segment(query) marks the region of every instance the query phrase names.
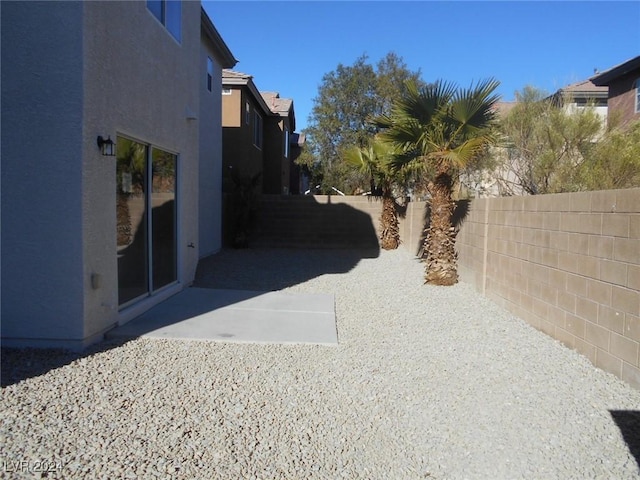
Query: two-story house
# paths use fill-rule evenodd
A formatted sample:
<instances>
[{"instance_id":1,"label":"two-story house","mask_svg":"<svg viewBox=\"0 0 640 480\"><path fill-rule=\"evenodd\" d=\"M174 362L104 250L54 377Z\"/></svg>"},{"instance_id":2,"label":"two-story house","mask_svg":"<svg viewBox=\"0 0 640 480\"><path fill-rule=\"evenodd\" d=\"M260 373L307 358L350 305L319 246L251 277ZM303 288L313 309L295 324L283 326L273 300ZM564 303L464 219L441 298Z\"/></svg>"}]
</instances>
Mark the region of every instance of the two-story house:
<instances>
[{"instance_id":1,"label":"two-story house","mask_svg":"<svg viewBox=\"0 0 640 480\"><path fill-rule=\"evenodd\" d=\"M237 62L198 2L150 0L143 2L3 2L1 19L2 199L2 344L81 348L102 338L106 331L133 318L192 283L199 258L220 248L221 147L221 71Z\"/></svg>"},{"instance_id":2,"label":"two-story house","mask_svg":"<svg viewBox=\"0 0 640 480\"><path fill-rule=\"evenodd\" d=\"M623 126L633 121L640 120L640 55L611 68L603 72L598 73L590 79L595 85L608 87L608 101L609 117L610 121L620 122Z\"/></svg>"},{"instance_id":3,"label":"two-story house","mask_svg":"<svg viewBox=\"0 0 640 480\"><path fill-rule=\"evenodd\" d=\"M550 98L559 105L570 111L577 109L588 107L593 109L602 119L605 123L608 112L608 86L596 86L590 79L585 80L573 83L562 88L555 92Z\"/></svg>"},{"instance_id":4,"label":"two-story house","mask_svg":"<svg viewBox=\"0 0 640 480\"><path fill-rule=\"evenodd\" d=\"M293 157L291 146L299 148L299 137L292 138L295 128L295 117L293 99L281 98L278 92L259 92L251 75L231 70L224 70L222 78L223 88L222 93L223 149L225 180L225 192L231 193L234 187L233 178L245 180L261 175L257 193L274 194L289 194L291 167Z\"/></svg>"},{"instance_id":5,"label":"two-story house","mask_svg":"<svg viewBox=\"0 0 640 480\"><path fill-rule=\"evenodd\" d=\"M286 98L281 98L278 92L260 92L271 111L271 115L265 125L265 152L263 194L289 194L291 190L290 185L291 161L292 154L291 150L292 138L295 128L295 116L293 104L293 100Z\"/></svg>"},{"instance_id":6,"label":"two-story house","mask_svg":"<svg viewBox=\"0 0 640 480\"><path fill-rule=\"evenodd\" d=\"M265 123L267 118L272 115L271 110L256 87L252 76L239 72L226 69L222 71L222 108L224 191L229 194L234 188L233 179L244 181L257 176L264 177L265 147ZM263 178L259 178L258 193L262 193L262 186Z\"/></svg>"}]
</instances>

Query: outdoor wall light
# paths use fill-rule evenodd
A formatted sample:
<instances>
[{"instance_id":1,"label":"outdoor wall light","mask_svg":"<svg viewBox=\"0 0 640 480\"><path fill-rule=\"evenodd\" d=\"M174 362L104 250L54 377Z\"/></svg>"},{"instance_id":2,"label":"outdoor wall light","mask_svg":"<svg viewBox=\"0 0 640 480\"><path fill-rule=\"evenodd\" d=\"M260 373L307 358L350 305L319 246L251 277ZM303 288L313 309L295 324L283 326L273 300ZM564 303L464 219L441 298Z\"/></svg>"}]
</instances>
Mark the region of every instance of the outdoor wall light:
<instances>
[{"instance_id":1,"label":"outdoor wall light","mask_svg":"<svg viewBox=\"0 0 640 480\"><path fill-rule=\"evenodd\" d=\"M103 156L115 156L115 143L110 139L110 135L106 140L101 136L97 136L97 144L101 151Z\"/></svg>"}]
</instances>

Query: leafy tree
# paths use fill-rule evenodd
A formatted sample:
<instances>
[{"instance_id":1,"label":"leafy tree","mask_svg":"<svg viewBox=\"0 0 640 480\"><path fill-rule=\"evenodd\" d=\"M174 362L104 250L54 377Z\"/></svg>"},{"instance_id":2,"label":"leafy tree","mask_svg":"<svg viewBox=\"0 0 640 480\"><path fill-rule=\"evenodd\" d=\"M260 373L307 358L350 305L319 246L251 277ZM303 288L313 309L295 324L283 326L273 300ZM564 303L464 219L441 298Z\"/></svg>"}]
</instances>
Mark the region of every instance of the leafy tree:
<instances>
[{"instance_id":1,"label":"leafy tree","mask_svg":"<svg viewBox=\"0 0 640 480\"><path fill-rule=\"evenodd\" d=\"M497 150L498 169L496 173L499 188L502 194L541 194L583 190L584 186L581 179L583 165L603 130L603 121L593 108L571 108L563 106L570 103L570 99L565 99L564 104L559 103L542 91L531 87L525 87L522 91L516 93L516 105L500 119L500 129L505 138L504 148Z\"/></svg>"},{"instance_id":2,"label":"leafy tree","mask_svg":"<svg viewBox=\"0 0 640 480\"><path fill-rule=\"evenodd\" d=\"M392 168L393 148L390 144L383 142L376 136L368 146L359 148L354 146L346 150L345 159L346 163L355 167L370 178L372 194L381 196L383 204L380 220L380 235L381 247L386 250L397 249L400 243L398 212L394 194L394 186L401 184L406 177L406 172Z\"/></svg>"},{"instance_id":3,"label":"leafy tree","mask_svg":"<svg viewBox=\"0 0 640 480\"><path fill-rule=\"evenodd\" d=\"M392 104L404 90L405 80L411 80L420 84L420 73L410 71L400 57L393 53L389 53L374 66L369 63L367 55L362 55L350 66L339 64L335 70L324 75L309 118L309 125L305 132L307 136L306 156L300 158L298 163L305 164L312 172L316 164L316 177L312 179L313 183L322 183L327 194L333 185L343 191L350 192L368 186L368 180L364 174L346 165L343 158L346 150L352 146L365 147L379 129L371 122L375 117L389 112Z\"/></svg>"},{"instance_id":4,"label":"leafy tree","mask_svg":"<svg viewBox=\"0 0 640 480\"><path fill-rule=\"evenodd\" d=\"M606 131L602 138L595 144L589 152L586 159L581 166L579 174L581 188L588 190L598 190L640 187L640 120L623 129L614 126Z\"/></svg>"},{"instance_id":5,"label":"leafy tree","mask_svg":"<svg viewBox=\"0 0 640 480\"><path fill-rule=\"evenodd\" d=\"M419 164L429 180L428 186L431 199L430 209L431 213L424 246L426 256L425 279L427 284L450 285L457 283L457 258L455 250L456 231L452 224L452 216L455 204L452 198L453 183L460 171L486 150L487 146L495 142L492 126L494 119L494 107L499 97L494 93L499 83L490 79L478 83L466 89L461 89L452 84L441 81L421 87L412 82L407 82L407 91L395 105L390 115L379 118L377 124L385 129L380 136L395 146L404 154L394 157L396 168Z\"/></svg>"}]
</instances>

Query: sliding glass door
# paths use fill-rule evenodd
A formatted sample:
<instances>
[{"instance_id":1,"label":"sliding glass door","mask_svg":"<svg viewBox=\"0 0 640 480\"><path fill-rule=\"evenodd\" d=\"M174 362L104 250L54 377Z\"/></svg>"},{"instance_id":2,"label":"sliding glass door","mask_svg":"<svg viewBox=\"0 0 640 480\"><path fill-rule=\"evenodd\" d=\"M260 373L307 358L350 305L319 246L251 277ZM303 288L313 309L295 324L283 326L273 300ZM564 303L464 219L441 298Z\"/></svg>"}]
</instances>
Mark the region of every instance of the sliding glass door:
<instances>
[{"instance_id":1,"label":"sliding glass door","mask_svg":"<svg viewBox=\"0 0 640 480\"><path fill-rule=\"evenodd\" d=\"M177 164L177 155L124 137L117 137L117 190L116 195L117 231L118 279L119 306L123 306L147 296L177 280L176 182Z\"/></svg>"}]
</instances>

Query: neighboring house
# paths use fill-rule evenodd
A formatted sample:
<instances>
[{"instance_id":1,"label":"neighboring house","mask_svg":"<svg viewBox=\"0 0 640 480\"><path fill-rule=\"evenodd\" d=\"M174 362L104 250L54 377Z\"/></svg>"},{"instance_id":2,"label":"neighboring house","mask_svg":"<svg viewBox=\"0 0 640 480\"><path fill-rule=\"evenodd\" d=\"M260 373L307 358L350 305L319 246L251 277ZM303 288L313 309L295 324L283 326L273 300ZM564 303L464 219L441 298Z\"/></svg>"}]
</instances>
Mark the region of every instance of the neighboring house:
<instances>
[{"instance_id":1,"label":"neighboring house","mask_svg":"<svg viewBox=\"0 0 640 480\"><path fill-rule=\"evenodd\" d=\"M291 194L290 182L293 158L292 153L299 155L299 150L292 152L292 142L294 149L299 146L299 135L293 139L295 127L295 117L293 99L281 98L278 92L259 92L251 75L231 70L224 70L222 80L223 153L225 176L225 192L232 193L234 186L233 178L247 180L259 174L262 178L257 193L274 194Z\"/></svg>"},{"instance_id":2,"label":"neighboring house","mask_svg":"<svg viewBox=\"0 0 640 480\"><path fill-rule=\"evenodd\" d=\"M80 348L102 339L106 331L130 320L192 283L199 258L220 248L221 155L220 71L237 63L198 3L151 0L144 2L3 2L1 19L2 81L2 338L2 344Z\"/></svg>"},{"instance_id":3,"label":"neighboring house","mask_svg":"<svg viewBox=\"0 0 640 480\"><path fill-rule=\"evenodd\" d=\"M292 133L290 137L290 194L304 194L309 187L309 179L308 170L306 171L299 165L294 162L301 154L306 141L306 135L303 133Z\"/></svg>"},{"instance_id":4,"label":"neighboring house","mask_svg":"<svg viewBox=\"0 0 640 480\"><path fill-rule=\"evenodd\" d=\"M619 121L624 125L632 121L640 119L640 55L623 63L603 72L598 73L590 79L596 86L608 86L608 107L610 120Z\"/></svg>"},{"instance_id":5,"label":"neighboring house","mask_svg":"<svg viewBox=\"0 0 640 480\"><path fill-rule=\"evenodd\" d=\"M597 86L590 79L574 83L560 89L551 96L551 99L570 111L577 108L591 107L605 122L606 121L608 110L608 86Z\"/></svg>"},{"instance_id":6,"label":"neighboring house","mask_svg":"<svg viewBox=\"0 0 640 480\"><path fill-rule=\"evenodd\" d=\"M225 69L222 73L222 108L224 191L230 194L234 188L233 179L249 179L258 175L262 176L259 186L258 193L262 193L262 182L264 178L265 157L266 153L265 142L265 120L273 113L254 84L252 76L243 73Z\"/></svg>"},{"instance_id":7,"label":"neighboring house","mask_svg":"<svg viewBox=\"0 0 640 480\"><path fill-rule=\"evenodd\" d=\"M514 156L514 150L502 147L494 147L491 152L498 161L499 166L491 171L485 170L468 172L461 176L461 186L467 191L460 194L475 197L489 197L511 195L526 195L528 191L521 186L526 181L530 172L529 165L518 156ZM565 109L569 113L578 111L584 108L593 108L595 112L602 120L603 132L608 114L607 102L608 86L597 86L590 80L584 80L564 87L547 97L543 101ZM506 116L518 102L497 102L495 106L495 112L498 117ZM598 141L596 136L592 141Z\"/></svg>"},{"instance_id":8,"label":"neighboring house","mask_svg":"<svg viewBox=\"0 0 640 480\"><path fill-rule=\"evenodd\" d=\"M291 152L291 136L295 129L295 116L293 104L293 99L281 98L277 92L260 92L272 114L265 124L265 152L263 194L290 194Z\"/></svg>"}]
</instances>

